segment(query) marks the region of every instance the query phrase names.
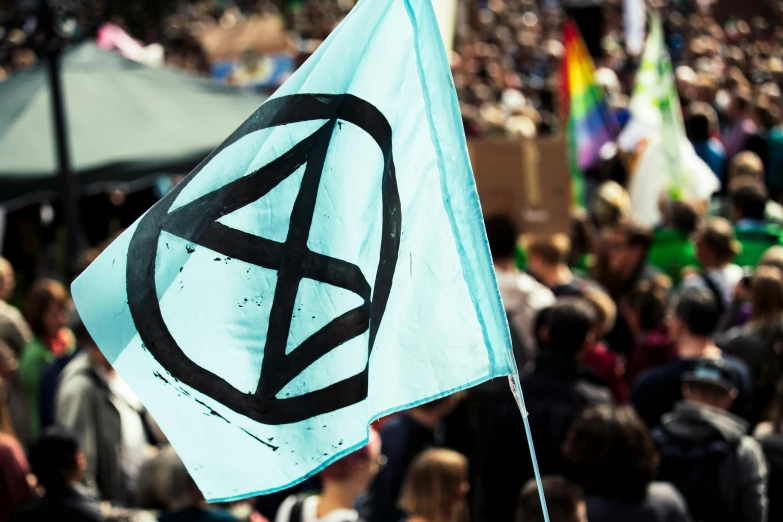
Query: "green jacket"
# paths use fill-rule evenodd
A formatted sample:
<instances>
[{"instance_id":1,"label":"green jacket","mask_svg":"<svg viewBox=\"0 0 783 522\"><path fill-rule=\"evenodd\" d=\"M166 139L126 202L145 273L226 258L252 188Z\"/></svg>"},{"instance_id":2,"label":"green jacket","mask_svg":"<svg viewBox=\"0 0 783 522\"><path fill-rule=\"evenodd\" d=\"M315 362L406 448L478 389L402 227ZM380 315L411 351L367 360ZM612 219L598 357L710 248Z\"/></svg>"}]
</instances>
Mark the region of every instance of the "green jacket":
<instances>
[{"instance_id":1,"label":"green jacket","mask_svg":"<svg viewBox=\"0 0 783 522\"><path fill-rule=\"evenodd\" d=\"M654 232L652 243L648 253L648 261L671 279L674 286L682 280L682 272L684 268L698 265L695 253L695 247L689 236L678 230L669 228L661 228Z\"/></svg>"},{"instance_id":2,"label":"green jacket","mask_svg":"<svg viewBox=\"0 0 783 522\"><path fill-rule=\"evenodd\" d=\"M30 435L32 441L36 441L40 431L39 388L39 382L43 369L49 362L53 361L56 357L43 342L36 337L25 345L20 358L18 372L23 386L28 408L31 425Z\"/></svg>"},{"instance_id":3,"label":"green jacket","mask_svg":"<svg viewBox=\"0 0 783 522\"><path fill-rule=\"evenodd\" d=\"M743 267L755 267L760 259L769 248L773 246L783 245L783 227L775 223L754 222L750 220L742 220L736 224L735 228L736 238L741 245L742 249L735 260L736 264Z\"/></svg>"}]
</instances>

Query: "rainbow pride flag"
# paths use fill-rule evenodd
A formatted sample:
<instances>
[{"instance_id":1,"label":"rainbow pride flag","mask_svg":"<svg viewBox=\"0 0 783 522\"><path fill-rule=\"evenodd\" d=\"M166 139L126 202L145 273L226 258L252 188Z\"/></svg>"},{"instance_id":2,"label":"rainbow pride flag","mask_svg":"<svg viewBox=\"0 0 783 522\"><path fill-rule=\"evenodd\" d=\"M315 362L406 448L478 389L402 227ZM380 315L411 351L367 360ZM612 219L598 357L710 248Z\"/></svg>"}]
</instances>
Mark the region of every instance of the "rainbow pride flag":
<instances>
[{"instance_id":1,"label":"rainbow pride flag","mask_svg":"<svg viewBox=\"0 0 783 522\"><path fill-rule=\"evenodd\" d=\"M614 114L608 105L603 90L594 81L594 65L578 28L572 20L566 19L563 40L565 51L561 67L561 116L566 125L566 139L569 149L569 163L572 174L572 191L575 204L584 204L584 187L583 172L597 163L602 145L616 138L619 128Z\"/></svg>"}]
</instances>

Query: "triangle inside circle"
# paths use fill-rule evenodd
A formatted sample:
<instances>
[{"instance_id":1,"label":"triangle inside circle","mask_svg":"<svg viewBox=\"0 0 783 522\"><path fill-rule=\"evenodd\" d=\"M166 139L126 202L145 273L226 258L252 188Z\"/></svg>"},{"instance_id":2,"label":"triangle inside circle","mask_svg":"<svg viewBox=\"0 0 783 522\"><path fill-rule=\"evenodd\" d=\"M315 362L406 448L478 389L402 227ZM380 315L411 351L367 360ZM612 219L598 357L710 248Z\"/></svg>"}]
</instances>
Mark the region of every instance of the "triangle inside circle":
<instances>
[{"instance_id":1,"label":"triangle inside circle","mask_svg":"<svg viewBox=\"0 0 783 522\"><path fill-rule=\"evenodd\" d=\"M282 181L266 194L260 198L230 213L219 218L217 222L235 230L281 243L285 243L289 227L291 213L302 182L306 166L306 164L301 166L292 174Z\"/></svg>"}]
</instances>

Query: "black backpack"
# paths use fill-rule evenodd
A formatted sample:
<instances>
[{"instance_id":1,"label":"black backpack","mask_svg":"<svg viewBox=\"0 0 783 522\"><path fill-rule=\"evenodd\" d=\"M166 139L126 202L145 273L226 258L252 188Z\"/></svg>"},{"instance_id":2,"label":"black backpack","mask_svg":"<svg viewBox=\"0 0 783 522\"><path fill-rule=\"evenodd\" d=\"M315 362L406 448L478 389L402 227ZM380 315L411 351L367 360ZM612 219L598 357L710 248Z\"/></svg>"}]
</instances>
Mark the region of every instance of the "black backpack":
<instances>
[{"instance_id":1,"label":"black backpack","mask_svg":"<svg viewBox=\"0 0 783 522\"><path fill-rule=\"evenodd\" d=\"M652 434L660 453L660 465L658 471L658 480L670 482L677 488L686 500L693 520L710 522L731 521L738 485L736 472L725 474L721 473L725 466L737 467L737 446L718 436L704 441L694 442L675 437L662 427L657 427ZM721 485L721 479L724 475L734 482Z\"/></svg>"}]
</instances>

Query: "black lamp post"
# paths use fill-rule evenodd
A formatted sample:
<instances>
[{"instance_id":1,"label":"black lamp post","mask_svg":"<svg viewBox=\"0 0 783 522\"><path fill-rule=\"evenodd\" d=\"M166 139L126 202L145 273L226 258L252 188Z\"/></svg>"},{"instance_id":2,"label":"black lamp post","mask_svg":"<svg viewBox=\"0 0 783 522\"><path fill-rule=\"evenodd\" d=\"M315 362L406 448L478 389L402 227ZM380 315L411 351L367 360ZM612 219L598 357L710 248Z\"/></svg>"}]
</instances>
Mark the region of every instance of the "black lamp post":
<instances>
[{"instance_id":1,"label":"black lamp post","mask_svg":"<svg viewBox=\"0 0 783 522\"><path fill-rule=\"evenodd\" d=\"M49 0L42 0L39 7L40 11L39 23L44 35L44 48L41 54L46 60L48 71L55 139L59 186L66 228L67 243L66 252L67 266L66 270L68 279L72 278L77 272L82 247L78 211L78 189L71 169L70 156L61 71L61 57L65 43L56 32L57 19Z\"/></svg>"}]
</instances>

